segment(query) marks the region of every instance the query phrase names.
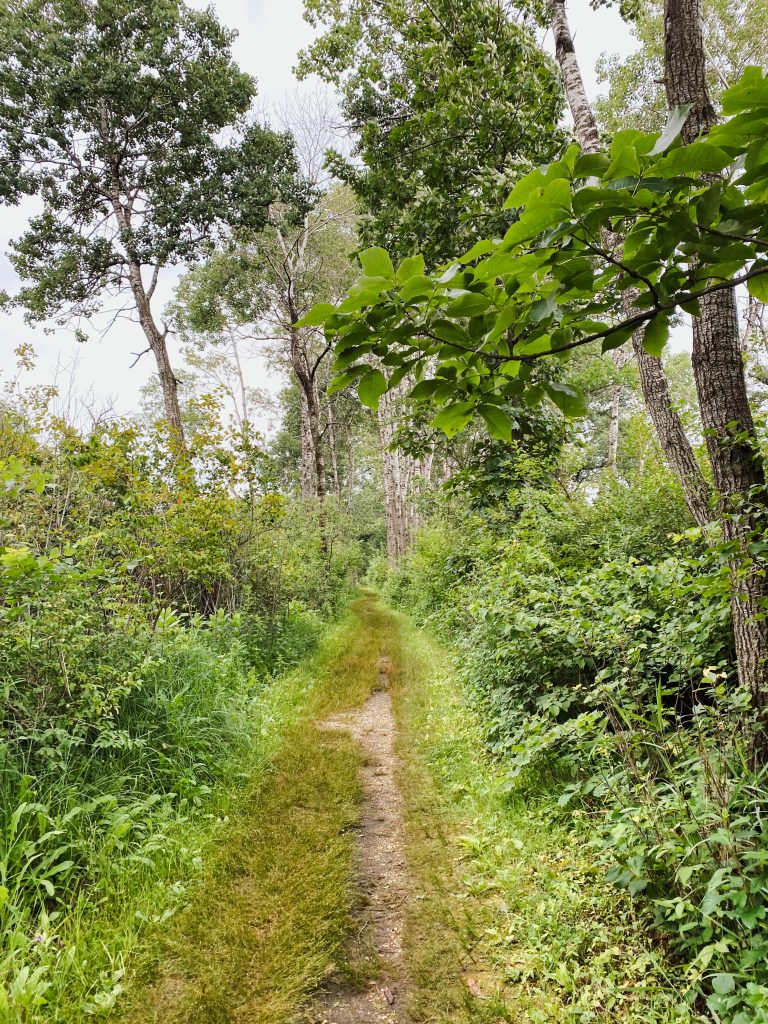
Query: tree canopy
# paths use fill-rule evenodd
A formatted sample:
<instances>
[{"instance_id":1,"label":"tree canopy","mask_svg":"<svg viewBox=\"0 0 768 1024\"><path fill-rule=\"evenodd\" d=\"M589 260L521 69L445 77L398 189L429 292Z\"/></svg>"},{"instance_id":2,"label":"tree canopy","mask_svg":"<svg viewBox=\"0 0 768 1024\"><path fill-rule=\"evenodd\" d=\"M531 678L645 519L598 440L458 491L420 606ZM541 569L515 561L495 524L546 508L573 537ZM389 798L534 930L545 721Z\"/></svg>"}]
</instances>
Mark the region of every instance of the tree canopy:
<instances>
[{"instance_id":1,"label":"tree canopy","mask_svg":"<svg viewBox=\"0 0 768 1024\"><path fill-rule=\"evenodd\" d=\"M768 196L763 160L768 109L768 79L756 68L723 95L729 120L687 146L678 141L688 109L676 110L663 134L629 130L615 135L609 154L583 154L574 144L561 160L531 171L514 187L505 204L520 214L501 240L481 240L455 262L425 275L423 256L404 259L396 270L386 250L374 247L360 254L363 275L337 310L318 307L303 322L321 323L336 341L338 385L357 380L361 401L375 406L379 394L411 374L416 378L411 397L439 406L435 423L450 433L460 430L478 411L496 437L509 438L512 427L505 404L516 396L534 405L546 394L568 416L584 413L583 400L575 389L561 381L539 380L532 368L546 357L566 358L571 349L599 341L604 352L621 345L640 326L645 324L644 347L658 356L668 339L670 316L679 308L693 313L701 296L742 281L758 299L766 295L768 240L763 238ZM620 315L622 292L631 287L638 291L631 316ZM622 252L603 241L618 233L625 239ZM713 182L710 175L722 172L728 177ZM387 378L378 364L393 371Z\"/></svg>"},{"instance_id":2,"label":"tree canopy","mask_svg":"<svg viewBox=\"0 0 768 1024\"><path fill-rule=\"evenodd\" d=\"M383 246L401 257L422 251L431 264L447 258L479 236L507 227L512 217L501 212L501 201L520 172L555 155L564 136L556 127L563 108L562 88L553 62L538 47L530 26L505 3L488 0L468 4L445 0L429 3L418 0L354 0L341 6L328 0L306 0L307 18L326 30L303 55L299 73L315 72L341 90L343 117L354 140L352 158L336 152L330 162L335 173L352 187L362 203L362 241Z\"/></svg>"}]
</instances>

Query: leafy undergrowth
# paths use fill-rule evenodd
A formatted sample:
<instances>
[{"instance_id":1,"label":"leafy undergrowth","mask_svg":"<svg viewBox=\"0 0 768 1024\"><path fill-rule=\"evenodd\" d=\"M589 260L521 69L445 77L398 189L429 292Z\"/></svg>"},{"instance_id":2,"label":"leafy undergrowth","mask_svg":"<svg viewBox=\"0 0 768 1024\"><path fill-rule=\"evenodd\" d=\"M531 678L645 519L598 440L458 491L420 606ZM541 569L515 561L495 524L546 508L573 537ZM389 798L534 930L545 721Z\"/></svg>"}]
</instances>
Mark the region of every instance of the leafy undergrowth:
<instances>
[{"instance_id":1,"label":"leafy undergrowth","mask_svg":"<svg viewBox=\"0 0 768 1024\"><path fill-rule=\"evenodd\" d=\"M677 996L675 981L658 941L625 894L606 883L604 871L593 864L586 835L559 822L557 809L543 801L533 807L510 797L502 772L495 768L484 750L482 725L469 708L448 658L424 637L410 634L401 661L407 667L397 691L404 768L402 782L407 805L409 852L418 888L409 930L409 963L414 983L410 1011L415 1021L448 1022L616 1022L681 1022L695 1019Z\"/></svg>"},{"instance_id":2,"label":"leafy undergrowth","mask_svg":"<svg viewBox=\"0 0 768 1024\"><path fill-rule=\"evenodd\" d=\"M303 676L314 675L317 684L292 721L268 775L259 777L234 807L184 911L157 933L143 960L119 1019L125 1022L247 1022L251 1024L282 1024L294 1018L314 988L343 964L343 946L352 898L351 869L354 839L353 826L359 814L361 752L347 735L319 730L315 723L334 711L362 704L377 681L377 661L391 621L368 596L352 604L352 614L331 637Z\"/></svg>"}]
</instances>

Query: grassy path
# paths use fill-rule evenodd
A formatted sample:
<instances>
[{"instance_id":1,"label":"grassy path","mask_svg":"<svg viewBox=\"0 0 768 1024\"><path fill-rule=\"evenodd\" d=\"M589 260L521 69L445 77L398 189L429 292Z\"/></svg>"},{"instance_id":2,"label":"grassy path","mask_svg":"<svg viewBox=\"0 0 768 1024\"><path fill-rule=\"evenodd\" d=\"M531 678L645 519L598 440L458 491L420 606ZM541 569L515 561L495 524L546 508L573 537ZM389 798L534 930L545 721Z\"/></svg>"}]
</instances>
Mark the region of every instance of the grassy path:
<instances>
[{"instance_id":1,"label":"grassy path","mask_svg":"<svg viewBox=\"0 0 768 1024\"><path fill-rule=\"evenodd\" d=\"M350 616L329 639L312 667L314 682L266 774L244 795L222 834L186 910L159 929L137 972L127 985L128 998L118 1016L122 1024L366 1024L389 1022L436 1024L501 1024L505 1022L664 1022L676 1020L655 955L642 941L643 930L626 901L607 887L574 836L538 810L511 804L502 774L485 758L479 725L454 682L448 657L367 594L351 606Z\"/></svg>"}]
</instances>

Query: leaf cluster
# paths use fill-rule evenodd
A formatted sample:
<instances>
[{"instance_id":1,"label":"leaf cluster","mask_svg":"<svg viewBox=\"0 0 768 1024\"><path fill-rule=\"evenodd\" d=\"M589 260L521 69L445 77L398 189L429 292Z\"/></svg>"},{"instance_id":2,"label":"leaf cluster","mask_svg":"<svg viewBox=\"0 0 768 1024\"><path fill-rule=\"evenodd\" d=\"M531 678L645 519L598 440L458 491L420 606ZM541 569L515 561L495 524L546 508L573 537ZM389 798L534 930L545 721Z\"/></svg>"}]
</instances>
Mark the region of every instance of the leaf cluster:
<instances>
[{"instance_id":1,"label":"leaf cluster","mask_svg":"<svg viewBox=\"0 0 768 1024\"><path fill-rule=\"evenodd\" d=\"M603 353L622 344L641 329L645 350L658 357L667 342L671 316L680 309L698 316L700 296L743 281L758 300L768 295L768 180L765 169L768 116L768 79L755 67L723 95L723 109L730 119L687 146L677 140L689 111L678 108L663 133L617 132L608 153L585 154L574 144L560 160L526 174L513 189L505 205L519 214L503 237L479 241L462 258L427 275L423 257L406 258L396 269L385 249L373 248L360 255L363 273L339 308L316 307L303 322L323 325L336 347L337 386L359 380L363 400L373 404L387 370L386 386L393 387L408 376L416 379L411 397L440 407L434 423L450 433L462 429L476 413L485 419L495 437L509 437L512 427L505 405L516 399L535 406L546 394L567 417L585 414L584 398L568 382L535 378L532 368L544 359L566 360L573 349L600 341ZM632 288L634 313L624 314L623 295Z\"/></svg>"}]
</instances>

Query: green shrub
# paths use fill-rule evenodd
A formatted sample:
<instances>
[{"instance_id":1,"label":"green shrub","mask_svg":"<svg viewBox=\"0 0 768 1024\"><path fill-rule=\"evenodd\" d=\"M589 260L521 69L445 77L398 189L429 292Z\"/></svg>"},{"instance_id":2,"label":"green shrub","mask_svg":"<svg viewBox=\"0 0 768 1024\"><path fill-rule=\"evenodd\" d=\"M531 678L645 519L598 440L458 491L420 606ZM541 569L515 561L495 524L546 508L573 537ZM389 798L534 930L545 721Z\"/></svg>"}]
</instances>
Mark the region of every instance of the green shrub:
<instances>
[{"instance_id":1,"label":"green shrub","mask_svg":"<svg viewBox=\"0 0 768 1024\"><path fill-rule=\"evenodd\" d=\"M451 641L462 674L482 711L488 746L504 766L510 793L540 801L556 816L566 815L606 870L607 880L626 889L646 906L684 968L688 999L720 1020L741 1024L768 1020L766 917L768 913L768 854L766 772L755 757L754 722L747 696L736 686L729 606L727 553L706 544L674 502L664 513L663 488L645 486L633 492L613 480L596 497L562 496L555 491L516 490L504 507L476 514L449 503L385 584L387 596Z\"/></svg>"}]
</instances>

